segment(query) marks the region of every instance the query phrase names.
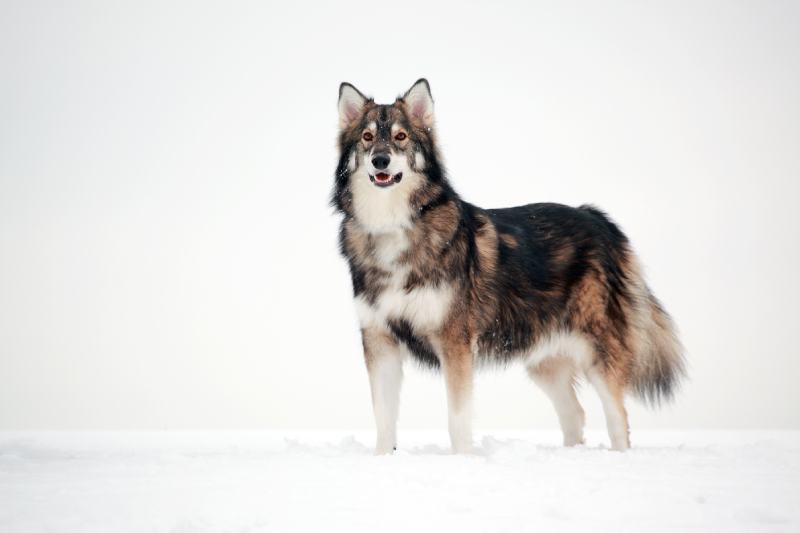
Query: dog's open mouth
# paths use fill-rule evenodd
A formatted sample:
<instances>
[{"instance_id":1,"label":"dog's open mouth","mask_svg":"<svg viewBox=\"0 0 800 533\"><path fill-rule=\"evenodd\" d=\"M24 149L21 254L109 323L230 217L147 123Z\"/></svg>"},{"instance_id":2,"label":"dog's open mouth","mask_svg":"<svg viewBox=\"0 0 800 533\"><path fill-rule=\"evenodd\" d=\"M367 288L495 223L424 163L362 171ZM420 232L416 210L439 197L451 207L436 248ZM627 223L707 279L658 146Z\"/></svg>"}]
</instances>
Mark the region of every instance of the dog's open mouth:
<instances>
[{"instance_id":1,"label":"dog's open mouth","mask_svg":"<svg viewBox=\"0 0 800 533\"><path fill-rule=\"evenodd\" d=\"M387 187L396 183L400 182L402 178L402 172L393 175L386 173L378 173L374 175L370 175L370 179L376 186L383 187Z\"/></svg>"}]
</instances>

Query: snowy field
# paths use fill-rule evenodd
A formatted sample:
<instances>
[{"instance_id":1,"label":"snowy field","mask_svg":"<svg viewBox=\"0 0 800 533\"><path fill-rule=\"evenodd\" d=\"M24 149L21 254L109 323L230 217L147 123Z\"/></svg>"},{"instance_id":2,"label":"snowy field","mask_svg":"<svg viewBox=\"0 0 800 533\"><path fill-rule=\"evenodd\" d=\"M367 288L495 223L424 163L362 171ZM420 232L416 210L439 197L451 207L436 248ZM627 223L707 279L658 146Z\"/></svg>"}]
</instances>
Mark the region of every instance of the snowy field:
<instances>
[{"instance_id":1,"label":"snowy field","mask_svg":"<svg viewBox=\"0 0 800 533\"><path fill-rule=\"evenodd\" d=\"M602 433L589 433L588 445L572 449L561 449L557 432L494 433L478 435L475 456L451 456L443 433L406 432L395 456L372 457L370 433L230 432L43 433L0 432L0 530L4 533L41 532L140 532L431 531L634 531L800 531L800 432L642 432L633 433L634 448L625 454L606 450Z\"/></svg>"}]
</instances>

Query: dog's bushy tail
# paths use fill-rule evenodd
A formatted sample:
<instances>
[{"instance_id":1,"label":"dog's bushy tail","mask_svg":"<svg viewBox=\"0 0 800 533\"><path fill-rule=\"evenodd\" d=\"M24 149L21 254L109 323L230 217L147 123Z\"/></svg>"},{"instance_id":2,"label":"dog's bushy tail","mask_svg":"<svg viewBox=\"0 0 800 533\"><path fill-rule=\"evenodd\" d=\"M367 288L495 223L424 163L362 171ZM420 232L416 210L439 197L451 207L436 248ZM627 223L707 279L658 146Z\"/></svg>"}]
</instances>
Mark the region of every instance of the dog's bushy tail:
<instances>
[{"instance_id":1,"label":"dog's bushy tail","mask_svg":"<svg viewBox=\"0 0 800 533\"><path fill-rule=\"evenodd\" d=\"M658 407L662 402L671 400L681 381L686 375L686 367L683 348L677 336L674 324L671 318L642 280L642 290L637 311L638 347L634 355L629 387L634 394L647 404Z\"/></svg>"},{"instance_id":2,"label":"dog's bushy tail","mask_svg":"<svg viewBox=\"0 0 800 533\"><path fill-rule=\"evenodd\" d=\"M619 300L626 301L626 344L629 356L627 370L626 388L648 405L655 406L672 399L681 381L686 375L686 366L683 347L678 339L675 326L671 318L646 284L639 261L622 232L603 212L591 206L582 206L582 208L604 222L611 244L607 249L606 276L612 291L620 296Z\"/></svg>"}]
</instances>

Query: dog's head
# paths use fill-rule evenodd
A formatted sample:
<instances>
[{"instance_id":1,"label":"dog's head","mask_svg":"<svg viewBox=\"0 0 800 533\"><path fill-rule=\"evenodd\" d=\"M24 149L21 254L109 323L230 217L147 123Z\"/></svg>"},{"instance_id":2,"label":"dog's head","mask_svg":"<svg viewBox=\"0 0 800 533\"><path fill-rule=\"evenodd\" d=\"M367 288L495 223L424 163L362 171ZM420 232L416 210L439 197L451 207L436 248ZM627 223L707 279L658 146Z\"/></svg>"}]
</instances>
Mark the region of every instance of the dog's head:
<instances>
[{"instance_id":1,"label":"dog's head","mask_svg":"<svg viewBox=\"0 0 800 533\"><path fill-rule=\"evenodd\" d=\"M421 79L391 105L379 105L348 83L342 83L339 92L339 136L340 158L337 171L333 202L339 210L353 217L369 231L379 232L410 224L414 217L414 210L431 192L444 186L444 179L434 142L434 121L433 102L428 81Z\"/></svg>"}]
</instances>

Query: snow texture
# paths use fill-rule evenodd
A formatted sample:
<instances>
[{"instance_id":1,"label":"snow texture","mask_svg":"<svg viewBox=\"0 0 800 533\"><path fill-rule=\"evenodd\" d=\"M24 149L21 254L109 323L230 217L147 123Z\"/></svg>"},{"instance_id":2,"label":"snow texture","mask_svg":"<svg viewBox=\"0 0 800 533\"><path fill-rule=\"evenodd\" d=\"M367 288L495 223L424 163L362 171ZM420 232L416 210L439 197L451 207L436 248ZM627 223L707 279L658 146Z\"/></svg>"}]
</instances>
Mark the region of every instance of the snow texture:
<instances>
[{"instance_id":1,"label":"snow texture","mask_svg":"<svg viewBox=\"0 0 800 533\"><path fill-rule=\"evenodd\" d=\"M778 432L634 432L634 448L625 454L607 450L602 433L589 433L588 445L569 449L558 446L559 435L553 432L493 433L477 437L474 456L450 456L444 433L401 433L401 446L394 456L373 457L371 450L372 433L188 432L69 432L0 432L0 531L7 533L40 532L152 532L435 531L582 531L800 531L800 431Z\"/></svg>"}]
</instances>

